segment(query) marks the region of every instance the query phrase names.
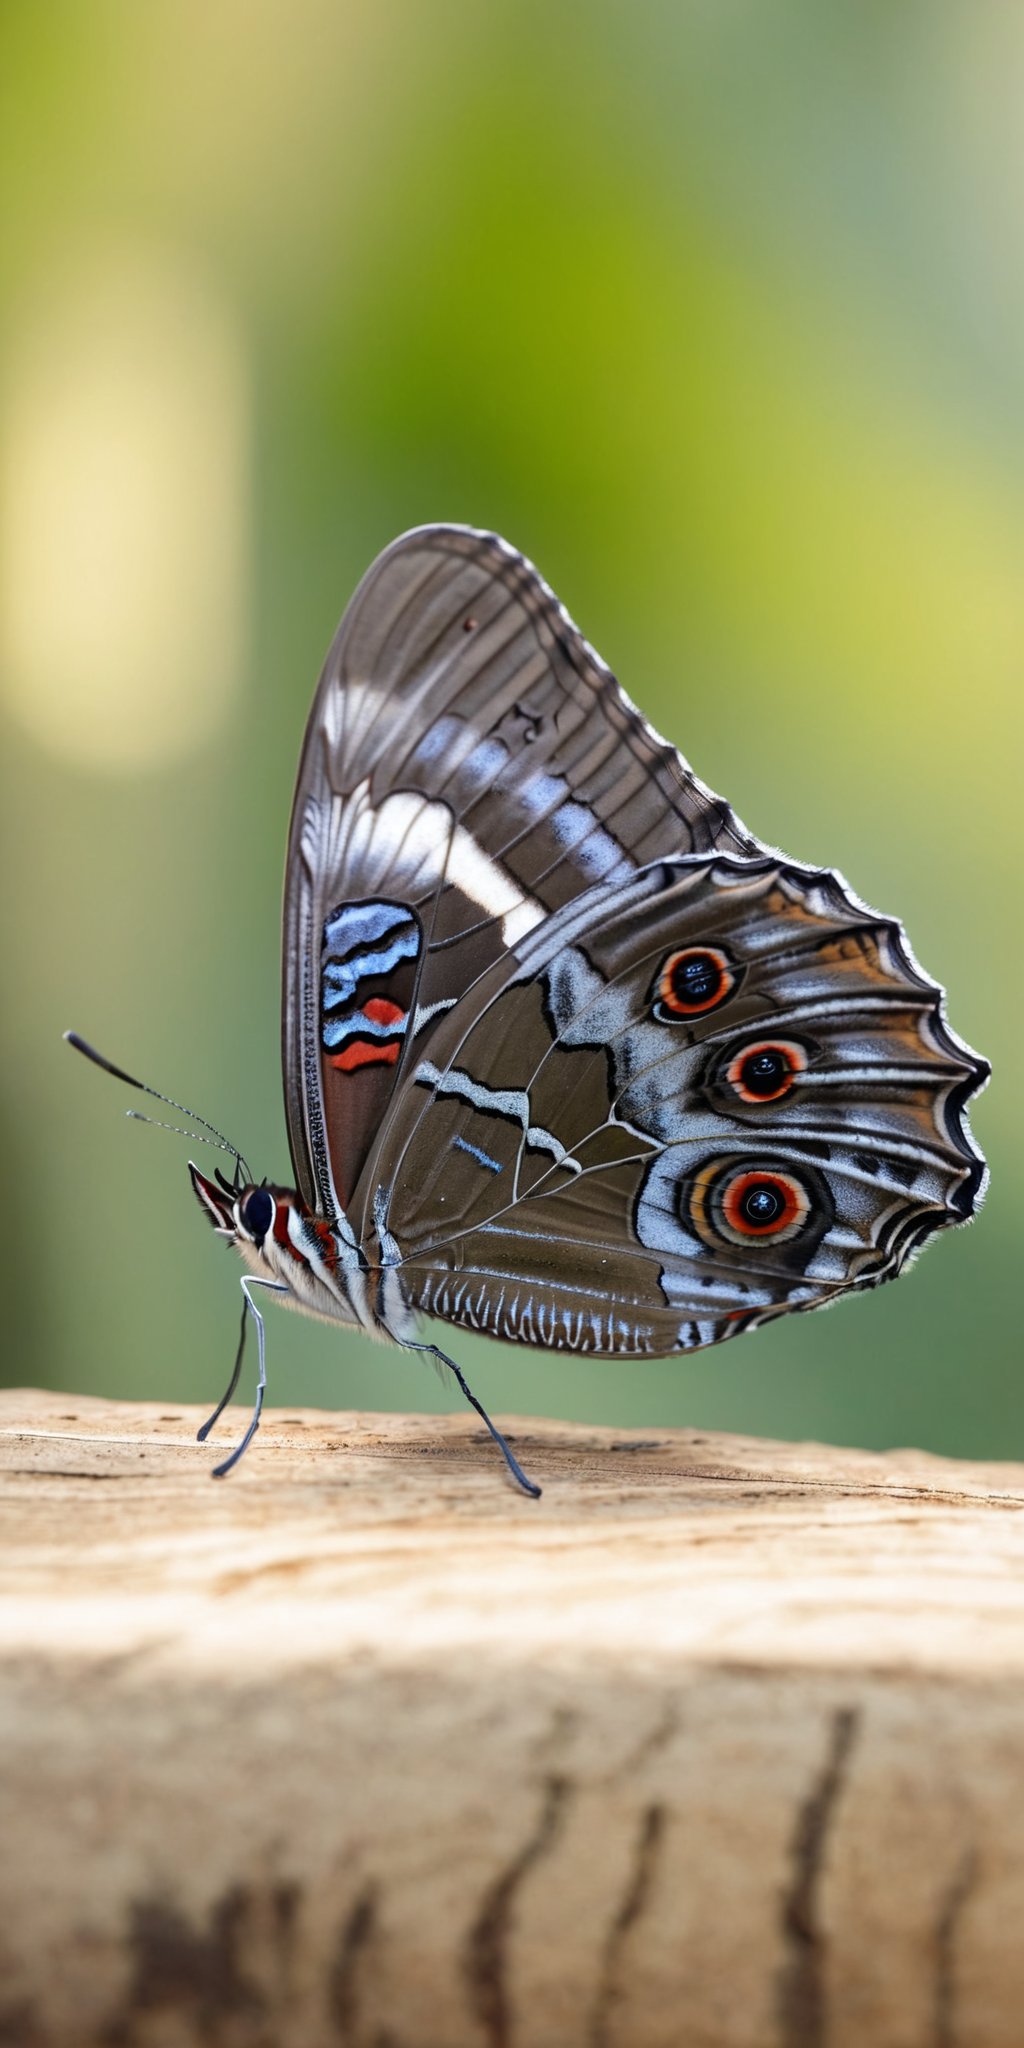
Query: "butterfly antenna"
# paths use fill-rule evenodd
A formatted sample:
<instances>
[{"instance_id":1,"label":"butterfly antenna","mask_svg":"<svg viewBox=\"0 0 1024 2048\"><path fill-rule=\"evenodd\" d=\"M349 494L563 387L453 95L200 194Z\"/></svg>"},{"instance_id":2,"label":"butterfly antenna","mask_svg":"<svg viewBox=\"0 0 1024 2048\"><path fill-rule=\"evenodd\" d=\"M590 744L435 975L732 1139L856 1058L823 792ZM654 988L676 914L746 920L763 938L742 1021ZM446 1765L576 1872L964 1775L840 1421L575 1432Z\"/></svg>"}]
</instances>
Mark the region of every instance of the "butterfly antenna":
<instances>
[{"instance_id":1,"label":"butterfly antenna","mask_svg":"<svg viewBox=\"0 0 1024 2048\"><path fill-rule=\"evenodd\" d=\"M191 1130L183 1125L179 1126L150 1116L145 1113L131 1109L125 1112L128 1118L140 1121L150 1126L183 1136L198 1143L205 1143L223 1151L238 1161L241 1157L227 1141L201 1131ZM236 1192L237 1188L230 1188L232 1193Z\"/></svg>"},{"instance_id":2,"label":"butterfly antenna","mask_svg":"<svg viewBox=\"0 0 1024 2048\"><path fill-rule=\"evenodd\" d=\"M101 1054L77 1033L69 1029L63 1035L65 1040L99 1068L127 1085L156 1099L175 1109L198 1125L209 1135L204 1137L201 1132L186 1131L177 1126L162 1122L134 1110L127 1113L135 1119L196 1139L200 1142L214 1143L235 1159L239 1170L243 1172L248 1180L252 1179L251 1169L238 1148L231 1144L217 1128L196 1112L131 1075Z\"/></svg>"}]
</instances>

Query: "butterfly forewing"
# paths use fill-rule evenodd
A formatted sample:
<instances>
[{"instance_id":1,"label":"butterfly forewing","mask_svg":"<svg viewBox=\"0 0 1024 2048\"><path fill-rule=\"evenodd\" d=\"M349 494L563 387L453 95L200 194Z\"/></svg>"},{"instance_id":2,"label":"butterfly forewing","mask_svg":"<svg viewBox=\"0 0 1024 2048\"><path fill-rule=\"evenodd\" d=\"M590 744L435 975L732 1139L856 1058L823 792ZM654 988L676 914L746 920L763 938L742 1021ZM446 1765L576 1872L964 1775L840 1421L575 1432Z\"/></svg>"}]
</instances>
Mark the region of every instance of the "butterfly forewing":
<instances>
[{"instance_id":1,"label":"butterfly forewing","mask_svg":"<svg viewBox=\"0 0 1024 2048\"><path fill-rule=\"evenodd\" d=\"M436 525L406 534L377 559L352 600L327 658L308 724L295 795L287 865L284 930L284 1079L290 1143L298 1182L308 1205L327 1216L350 1199L392 1096L450 1008L545 917L596 885L624 885L645 863L682 852L759 850L729 810L648 727L532 567L495 535Z\"/></svg>"}]
</instances>

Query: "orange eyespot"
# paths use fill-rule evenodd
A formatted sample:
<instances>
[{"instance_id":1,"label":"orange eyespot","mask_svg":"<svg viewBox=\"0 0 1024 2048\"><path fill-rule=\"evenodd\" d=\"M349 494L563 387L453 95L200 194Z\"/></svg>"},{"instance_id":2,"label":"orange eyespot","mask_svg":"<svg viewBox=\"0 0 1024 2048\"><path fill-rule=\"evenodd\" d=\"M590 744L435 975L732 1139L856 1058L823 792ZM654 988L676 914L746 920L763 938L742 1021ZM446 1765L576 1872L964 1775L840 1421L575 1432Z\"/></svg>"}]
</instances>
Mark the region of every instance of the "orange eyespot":
<instances>
[{"instance_id":1,"label":"orange eyespot","mask_svg":"<svg viewBox=\"0 0 1024 2048\"><path fill-rule=\"evenodd\" d=\"M802 1175L754 1161L738 1164L713 1160L697 1173L689 1188L687 1208L689 1219L696 1232L711 1248L719 1248L723 1240L741 1246L760 1239L784 1242L798 1235L810 1221L821 1225L828 1213L828 1197L822 1192L812 1201L813 1177L809 1183Z\"/></svg>"},{"instance_id":2,"label":"orange eyespot","mask_svg":"<svg viewBox=\"0 0 1024 2048\"><path fill-rule=\"evenodd\" d=\"M714 947L690 947L671 953L663 964L657 986L657 1000L674 1016L693 1016L702 1014L718 1006L732 991L735 985L735 977L723 952Z\"/></svg>"},{"instance_id":3,"label":"orange eyespot","mask_svg":"<svg viewBox=\"0 0 1024 2048\"><path fill-rule=\"evenodd\" d=\"M751 1104L761 1104L781 1099L792 1090L794 1075L807 1069L807 1055L803 1048L795 1042L784 1040L766 1040L746 1045L731 1061L726 1070L726 1078L744 1102Z\"/></svg>"},{"instance_id":4,"label":"orange eyespot","mask_svg":"<svg viewBox=\"0 0 1024 2048\"><path fill-rule=\"evenodd\" d=\"M810 1206L806 1191L794 1177L780 1172L757 1169L736 1174L727 1184L721 1194L722 1220L741 1239L792 1236L808 1215Z\"/></svg>"}]
</instances>

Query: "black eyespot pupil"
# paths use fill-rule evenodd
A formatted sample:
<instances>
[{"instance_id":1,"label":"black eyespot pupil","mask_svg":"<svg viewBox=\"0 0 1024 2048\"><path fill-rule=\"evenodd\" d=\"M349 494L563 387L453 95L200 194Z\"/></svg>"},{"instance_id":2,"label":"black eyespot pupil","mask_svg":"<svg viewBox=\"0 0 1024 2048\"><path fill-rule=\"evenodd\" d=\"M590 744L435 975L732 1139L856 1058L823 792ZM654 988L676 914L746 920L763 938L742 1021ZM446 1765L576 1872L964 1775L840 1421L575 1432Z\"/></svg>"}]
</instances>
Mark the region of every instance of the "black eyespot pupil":
<instances>
[{"instance_id":1,"label":"black eyespot pupil","mask_svg":"<svg viewBox=\"0 0 1024 2048\"><path fill-rule=\"evenodd\" d=\"M755 1183L743 1196L741 1206L744 1217L752 1226L762 1227L775 1221L783 1214L784 1200L778 1190L768 1183Z\"/></svg>"},{"instance_id":2,"label":"black eyespot pupil","mask_svg":"<svg viewBox=\"0 0 1024 2048\"><path fill-rule=\"evenodd\" d=\"M675 965L672 977L674 991L678 999L688 1005L698 1005L709 1001L717 992L721 982L721 969L712 956L705 953L691 955Z\"/></svg>"},{"instance_id":3,"label":"black eyespot pupil","mask_svg":"<svg viewBox=\"0 0 1024 2048\"><path fill-rule=\"evenodd\" d=\"M242 1220L246 1229L255 1240L262 1240L270 1228L273 1216L273 1199L267 1190L260 1188L252 1191L246 1199L242 1208Z\"/></svg>"},{"instance_id":4,"label":"black eyespot pupil","mask_svg":"<svg viewBox=\"0 0 1024 2048\"><path fill-rule=\"evenodd\" d=\"M749 1093L756 1095L768 1095L776 1091L786 1078L790 1070L789 1063L779 1050L767 1049L750 1055L743 1064L742 1073L743 1082Z\"/></svg>"}]
</instances>

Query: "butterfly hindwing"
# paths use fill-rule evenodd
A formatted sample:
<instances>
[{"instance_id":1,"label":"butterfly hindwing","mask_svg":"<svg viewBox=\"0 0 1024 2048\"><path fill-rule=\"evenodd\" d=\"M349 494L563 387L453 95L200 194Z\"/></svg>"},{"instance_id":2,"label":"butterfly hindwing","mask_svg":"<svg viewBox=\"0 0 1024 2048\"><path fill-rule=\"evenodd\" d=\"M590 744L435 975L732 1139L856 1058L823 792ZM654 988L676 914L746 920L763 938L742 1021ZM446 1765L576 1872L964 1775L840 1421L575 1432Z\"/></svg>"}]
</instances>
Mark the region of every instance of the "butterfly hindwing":
<instances>
[{"instance_id":1,"label":"butterfly hindwing","mask_svg":"<svg viewBox=\"0 0 1024 2048\"><path fill-rule=\"evenodd\" d=\"M285 886L283 1056L289 1139L301 1194L315 1212L329 1217L349 1203L389 1103L451 1007L520 940L590 887L625 885L647 862L683 852L760 850L730 811L647 726L532 567L496 536L437 525L405 534L376 560L349 605L328 656L308 723L293 807ZM369 1225L366 1212L351 1217L358 1236Z\"/></svg>"},{"instance_id":2,"label":"butterfly hindwing","mask_svg":"<svg viewBox=\"0 0 1024 2048\"><path fill-rule=\"evenodd\" d=\"M356 1199L378 1222L377 1257L401 1256L403 1289L414 1305L449 1320L520 1341L602 1353L664 1353L714 1342L792 1308L807 1309L893 1276L933 1230L971 1214L984 1170L964 1127L963 1106L985 1071L945 1026L940 993L918 970L898 926L860 905L836 876L767 856L663 861L590 891L520 938L437 1027L426 1054L410 1062Z\"/></svg>"}]
</instances>

